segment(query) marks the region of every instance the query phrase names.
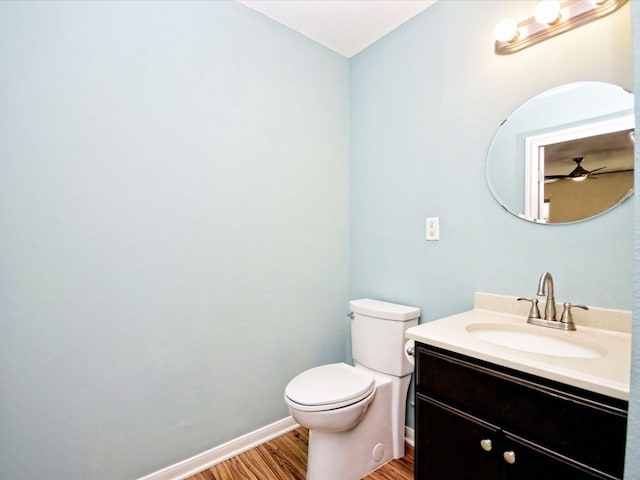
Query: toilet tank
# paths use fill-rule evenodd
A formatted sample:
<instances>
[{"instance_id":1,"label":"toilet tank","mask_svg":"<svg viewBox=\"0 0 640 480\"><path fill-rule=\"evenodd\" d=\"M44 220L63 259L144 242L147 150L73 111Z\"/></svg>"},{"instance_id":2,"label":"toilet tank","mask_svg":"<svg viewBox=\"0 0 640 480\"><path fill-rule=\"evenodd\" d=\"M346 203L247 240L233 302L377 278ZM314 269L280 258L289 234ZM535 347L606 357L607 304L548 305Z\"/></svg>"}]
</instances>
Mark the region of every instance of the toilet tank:
<instances>
[{"instance_id":1,"label":"toilet tank","mask_svg":"<svg viewBox=\"0 0 640 480\"><path fill-rule=\"evenodd\" d=\"M409 327L417 325L420 317L420 308L407 306L370 299L360 299L350 301L351 319L352 354L354 361L366 367L379 372L400 377L412 373L413 368L404 355L404 345L406 341L404 334Z\"/></svg>"}]
</instances>

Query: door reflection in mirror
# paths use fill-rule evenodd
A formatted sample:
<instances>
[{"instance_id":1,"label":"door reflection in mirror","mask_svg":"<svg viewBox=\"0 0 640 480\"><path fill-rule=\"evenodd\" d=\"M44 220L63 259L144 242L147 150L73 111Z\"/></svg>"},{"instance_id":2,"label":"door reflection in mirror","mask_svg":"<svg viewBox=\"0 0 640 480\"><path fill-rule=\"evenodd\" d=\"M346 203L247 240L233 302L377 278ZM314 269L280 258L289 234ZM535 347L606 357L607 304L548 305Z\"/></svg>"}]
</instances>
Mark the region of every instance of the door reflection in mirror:
<instances>
[{"instance_id":1,"label":"door reflection in mirror","mask_svg":"<svg viewBox=\"0 0 640 480\"><path fill-rule=\"evenodd\" d=\"M632 115L623 114L615 118L587 123L581 126L552 132L527 139L525 182L525 217L538 222L559 223L574 222L595 216L620 203L633 192L634 144L634 120Z\"/></svg>"}]
</instances>

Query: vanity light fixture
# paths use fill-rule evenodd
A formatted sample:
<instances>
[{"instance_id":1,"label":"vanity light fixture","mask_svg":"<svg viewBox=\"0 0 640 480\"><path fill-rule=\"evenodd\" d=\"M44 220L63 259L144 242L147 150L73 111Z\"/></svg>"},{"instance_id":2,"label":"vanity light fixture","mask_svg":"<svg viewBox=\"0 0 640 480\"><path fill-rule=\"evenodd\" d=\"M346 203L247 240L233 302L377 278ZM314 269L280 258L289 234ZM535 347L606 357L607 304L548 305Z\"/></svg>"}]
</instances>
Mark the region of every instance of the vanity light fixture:
<instances>
[{"instance_id":1,"label":"vanity light fixture","mask_svg":"<svg viewBox=\"0 0 640 480\"><path fill-rule=\"evenodd\" d=\"M494 31L495 41L495 52L499 54L507 54L515 52L569 30L609 14L620 8L628 0L543 0L537 6L533 15L535 16L517 23L511 19L506 19L499 22Z\"/></svg>"}]
</instances>

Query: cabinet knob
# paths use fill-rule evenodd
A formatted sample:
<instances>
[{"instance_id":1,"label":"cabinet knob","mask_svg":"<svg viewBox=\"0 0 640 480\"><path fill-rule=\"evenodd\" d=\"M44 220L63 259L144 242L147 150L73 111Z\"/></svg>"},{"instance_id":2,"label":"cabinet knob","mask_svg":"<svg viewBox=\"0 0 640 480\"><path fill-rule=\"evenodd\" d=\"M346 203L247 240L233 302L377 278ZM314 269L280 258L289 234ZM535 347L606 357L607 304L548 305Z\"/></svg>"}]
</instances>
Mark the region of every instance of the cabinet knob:
<instances>
[{"instance_id":1,"label":"cabinet knob","mask_svg":"<svg viewBox=\"0 0 640 480\"><path fill-rule=\"evenodd\" d=\"M488 452L492 450L492 441L489 439L482 439L480 442L481 447L483 450Z\"/></svg>"},{"instance_id":2,"label":"cabinet knob","mask_svg":"<svg viewBox=\"0 0 640 480\"><path fill-rule=\"evenodd\" d=\"M513 451L506 451L503 453L503 457L506 462L510 464L514 464L516 460L515 452Z\"/></svg>"}]
</instances>

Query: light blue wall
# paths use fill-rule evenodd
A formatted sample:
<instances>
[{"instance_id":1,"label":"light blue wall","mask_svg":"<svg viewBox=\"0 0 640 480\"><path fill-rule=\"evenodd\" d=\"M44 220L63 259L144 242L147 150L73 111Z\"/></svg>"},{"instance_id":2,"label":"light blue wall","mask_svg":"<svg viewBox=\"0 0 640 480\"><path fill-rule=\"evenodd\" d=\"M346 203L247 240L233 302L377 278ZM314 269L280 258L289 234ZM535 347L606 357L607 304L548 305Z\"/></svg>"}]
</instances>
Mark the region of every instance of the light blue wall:
<instances>
[{"instance_id":1,"label":"light blue wall","mask_svg":"<svg viewBox=\"0 0 640 480\"><path fill-rule=\"evenodd\" d=\"M640 449L640 315L640 195L634 195L633 283L633 325L632 348L631 383L627 439L627 451L625 469L627 479L640 479L640 457L637 453ZM640 2L632 1L633 40L634 92L640 91ZM636 167L640 164L640 149L635 148L635 184L640 185L640 169ZM636 137L640 129L640 102L636 102Z\"/></svg>"},{"instance_id":2,"label":"light blue wall","mask_svg":"<svg viewBox=\"0 0 640 480\"><path fill-rule=\"evenodd\" d=\"M564 83L586 80L611 82L632 90L632 49L630 5L605 18L512 55L495 55L491 31L502 17L526 18L530 16L535 2L442 0L351 60L350 227L350 296L369 296L422 307L425 322L471 308L476 290L515 296L534 295L540 273L548 269L555 276L557 300L624 309L632 308L633 202L629 201L613 211L595 219L568 226L547 226L528 223L503 211L490 194L485 179L485 156L496 127L520 104L540 92ZM426 242L424 236L427 216L440 216L440 242ZM408 424L413 425L413 409L408 409Z\"/></svg>"},{"instance_id":3,"label":"light blue wall","mask_svg":"<svg viewBox=\"0 0 640 480\"><path fill-rule=\"evenodd\" d=\"M346 340L347 264L350 270L349 293L422 306L425 322L470 307L474 290L517 295L532 294L540 271L549 269L556 277L558 298L604 306L640 310L640 266L636 254L632 288L631 250L639 250L638 218L637 197L604 217L572 226L547 227L525 223L498 209L484 182L484 156L496 126L524 100L555 85L578 80L608 81L632 89L631 37L628 5L612 16L511 56L495 56L490 38L496 21L505 16L528 17L532 2L442 1L349 61L232 2L27 2L0 2L0 400L0 478L31 479L45 472L52 479L136 478L286 416L282 388L295 373L314 365L343 359ZM632 386L629 452L640 449L637 381ZM441 242L424 242L424 216L441 216ZM566 254L583 251L587 261L569 265ZM628 456L627 473L640 471L639 461ZM351 214L349 258L347 254L347 213ZM640 12L633 1L636 26Z\"/></svg>"},{"instance_id":4,"label":"light blue wall","mask_svg":"<svg viewBox=\"0 0 640 480\"><path fill-rule=\"evenodd\" d=\"M0 479L135 479L289 415L282 398L285 384L298 372L317 364L345 360L347 298L348 60L235 2L0 2L0 455Z\"/></svg>"}]
</instances>

